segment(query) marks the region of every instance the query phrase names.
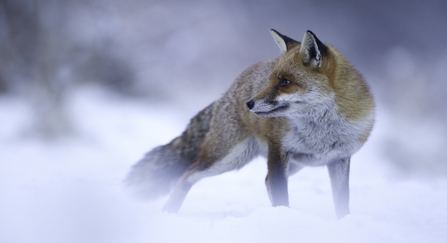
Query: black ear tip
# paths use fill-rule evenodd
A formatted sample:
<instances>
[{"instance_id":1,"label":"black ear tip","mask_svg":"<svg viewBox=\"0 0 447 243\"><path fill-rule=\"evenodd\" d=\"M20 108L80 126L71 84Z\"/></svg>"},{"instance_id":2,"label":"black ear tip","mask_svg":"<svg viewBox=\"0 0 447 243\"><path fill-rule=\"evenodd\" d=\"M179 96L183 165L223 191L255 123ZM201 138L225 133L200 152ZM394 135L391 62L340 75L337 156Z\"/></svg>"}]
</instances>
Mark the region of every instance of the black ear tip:
<instances>
[{"instance_id":1,"label":"black ear tip","mask_svg":"<svg viewBox=\"0 0 447 243\"><path fill-rule=\"evenodd\" d=\"M320 51L323 55L327 54L327 46L322 43L319 39L311 30L307 30L306 33L306 34L310 34L311 35L318 46L318 47L320 50Z\"/></svg>"},{"instance_id":2,"label":"black ear tip","mask_svg":"<svg viewBox=\"0 0 447 243\"><path fill-rule=\"evenodd\" d=\"M306 33L308 33L315 37L316 36L311 30L307 30Z\"/></svg>"}]
</instances>

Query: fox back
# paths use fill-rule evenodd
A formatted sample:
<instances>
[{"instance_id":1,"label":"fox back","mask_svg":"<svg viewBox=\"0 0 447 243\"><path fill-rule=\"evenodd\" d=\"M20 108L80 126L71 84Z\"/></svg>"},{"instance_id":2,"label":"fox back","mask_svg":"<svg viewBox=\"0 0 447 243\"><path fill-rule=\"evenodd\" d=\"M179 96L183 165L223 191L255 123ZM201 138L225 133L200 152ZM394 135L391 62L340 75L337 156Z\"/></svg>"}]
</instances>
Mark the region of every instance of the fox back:
<instances>
[{"instance_id":1,"label":"fox back","mask_svg":"<svg viewBox=\"0 0 447 243\"><path fill-rule=\"evenodd\" d=\"M149 195L158 196L173 190L163 210L170 212L177 212L191 187L200 179L243 167L255 157L261 154L267 158L268 170L266 185L273 206L289 206L287 178L306 166L327 166L331 182L336 213L339 218L349 213L349 174L350 158L366 141L371 131L374 121L374 102L367 86L362 77L342 55L332 47L323 43L310 31L306 32L301 43L271 29L271 33L283 54L281 57L255 64L240 75L225 94L194 117L185 132L170 143L154 149L133 167L128 177L129 183L143 185Z\"/></svg>"}]
</instances>

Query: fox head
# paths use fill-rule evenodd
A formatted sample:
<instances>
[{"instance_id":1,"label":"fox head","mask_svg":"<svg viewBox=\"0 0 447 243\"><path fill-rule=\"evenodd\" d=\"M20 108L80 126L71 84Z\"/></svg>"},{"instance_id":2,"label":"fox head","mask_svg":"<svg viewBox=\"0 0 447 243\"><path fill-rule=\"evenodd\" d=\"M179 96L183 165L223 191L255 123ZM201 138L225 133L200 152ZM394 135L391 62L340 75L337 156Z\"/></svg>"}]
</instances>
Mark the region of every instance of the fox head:
<instances>
[{"instance_id":1,"label":"fox head","mask_svg":"<svg viewBox=\"0 0 447 243\"><path fill-rule=\"evenodd\" d=\"M260 117L301 116L320 108L333 104L335 95L331 86L330 76L334 68L334 64L332 60L330 47L324 44L310 31L306 32L301 43L279 33L272 29L270 32L283 54L279 59L272 72L267 86L246 103L247 108Z\"/></svg>"}]
</instances>

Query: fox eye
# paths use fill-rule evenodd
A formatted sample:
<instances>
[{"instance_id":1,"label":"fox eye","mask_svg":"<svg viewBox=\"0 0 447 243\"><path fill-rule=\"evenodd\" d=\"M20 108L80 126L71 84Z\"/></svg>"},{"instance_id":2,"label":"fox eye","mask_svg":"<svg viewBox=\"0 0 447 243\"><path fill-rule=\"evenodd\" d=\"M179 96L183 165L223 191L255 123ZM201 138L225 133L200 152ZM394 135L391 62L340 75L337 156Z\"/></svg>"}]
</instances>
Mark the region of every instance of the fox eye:
<instances>
[{"instance_id":1,"label":"fox eye","mask_svg":"<svg viewBox=\"0 0 447 243\"><path fill-rule=\"evenodd\" d=\"M285 87L289 85L290 83L290 81L286 79L282 78L279 80L279 86L281 87Z\"/></svg>"}]
</instances>

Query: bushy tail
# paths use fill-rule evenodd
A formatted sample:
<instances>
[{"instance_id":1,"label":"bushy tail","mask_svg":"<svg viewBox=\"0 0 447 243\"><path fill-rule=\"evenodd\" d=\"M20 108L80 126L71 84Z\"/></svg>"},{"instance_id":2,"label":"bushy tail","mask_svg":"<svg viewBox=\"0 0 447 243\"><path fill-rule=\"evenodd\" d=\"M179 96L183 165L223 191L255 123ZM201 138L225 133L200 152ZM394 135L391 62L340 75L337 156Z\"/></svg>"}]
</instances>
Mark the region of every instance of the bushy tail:
<instances>
[{"instance_id":1,"label":"bushy tail","mask_svg":"<svg viewBox=\"0 0 447 243\"><path fill-rule=\"evenodd\" d=\"M212 115L213 104L198 113L194 118L193 117L185 131L181 135L165 145L157 147L149 152L139 161L133 166L128 174L125 182L135 191L138 196L150 199L155 199L170 192L177 181L187 169L192 164L197 160L197 156L201 145L209 129L209 125Z\"/></svg>"},{"instance_id":2,"label":"bushy tail","mask_svg":"<svg viewBox=\"0 0 447 243\"><path fill-rule=\"evenodd\" d=\"M132 167L127 177L126 182L135 192L138 196L150 199L155 199L168 193L174 184L185 171L192 162L182 157L180 152L173 149L172 142L166 145L157 147L148 153Z\"/></svg>"}]
</instances>

